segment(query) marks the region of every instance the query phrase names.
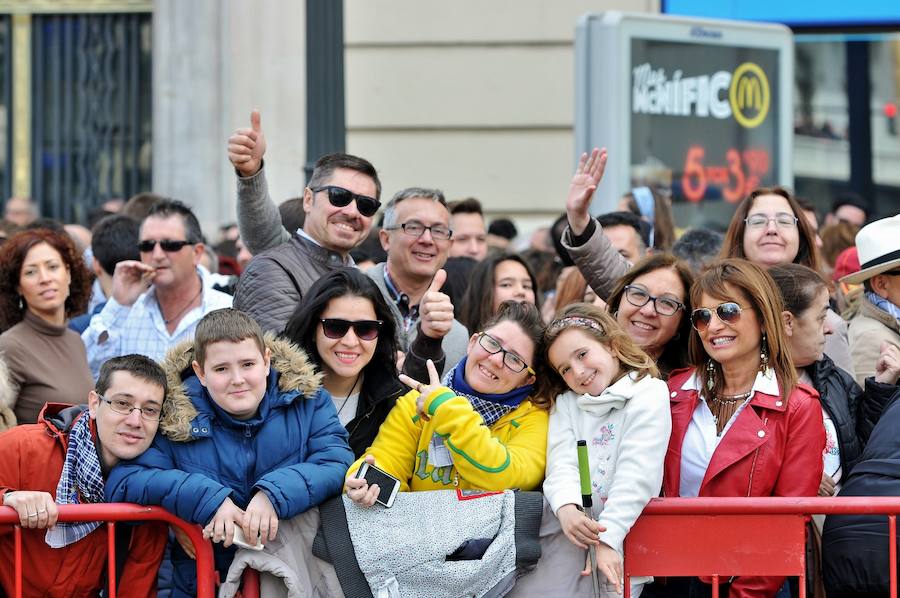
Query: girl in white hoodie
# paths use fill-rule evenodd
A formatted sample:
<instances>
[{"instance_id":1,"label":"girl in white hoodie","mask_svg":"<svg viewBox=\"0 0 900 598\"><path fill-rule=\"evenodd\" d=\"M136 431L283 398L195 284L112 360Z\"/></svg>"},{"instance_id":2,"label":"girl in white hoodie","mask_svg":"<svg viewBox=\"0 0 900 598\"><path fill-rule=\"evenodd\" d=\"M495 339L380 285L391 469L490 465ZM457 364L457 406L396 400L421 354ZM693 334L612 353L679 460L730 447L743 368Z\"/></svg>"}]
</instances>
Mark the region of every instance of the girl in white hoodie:
<instances>
[{"instance_id":1,"label":"girl in white hoodie","mask_svg":"<svg viewBox=\"0 0 900 598\"><path fill-rule=\"evenodd\" d=\"M609 314L590 304L574 304L565 309L548 327L545 333L545 345L549 396L557 396L550 415L546 475L543 489L549 505L558 518L563 532L571 543L582 549L591 544L596 546L596 566L609 582L604 590L610 596L623 591L623 540L650 499L659 495L671 425L667 384L658 378L658 371L652 359L638 347ZM587 440L595 519L589 519L582 511L576 444L577 440ZM632 596L638 596L649 578L632 578ZM581 574L589 584L590 568L586 567Z\"/></svg>"}]
</instances>

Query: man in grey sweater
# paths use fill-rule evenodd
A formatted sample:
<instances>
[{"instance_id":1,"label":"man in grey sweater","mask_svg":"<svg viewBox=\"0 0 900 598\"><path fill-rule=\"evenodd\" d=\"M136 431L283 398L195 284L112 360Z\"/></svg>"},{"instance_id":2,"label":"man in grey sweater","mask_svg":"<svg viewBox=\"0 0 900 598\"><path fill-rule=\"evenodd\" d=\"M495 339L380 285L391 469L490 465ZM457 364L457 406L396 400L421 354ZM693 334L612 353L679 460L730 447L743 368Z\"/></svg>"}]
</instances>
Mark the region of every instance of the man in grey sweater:
<instances>
[{"instance_id":1,"label":"man in grey sweater","mask_svg":"<svg viewBox=\"0 0 900 598\"><path fill-rule=\"evenodd\" d=\"M269 196L264 170L265 137L261 128L259 111L251 113L251 128L238 129L229 139L228 155L237 172L238 213L242 239L248 249L255 255L242 274L235 294L234 307L251 315L265 330L280 333L303 294L316 280L334 269L354 265L349 252L367 238L372 225L372 219L380 206L381 185L375 168L363 158L341 153L325 155L318 160L303 196L306 217L303 227L291 235L281 224L278 210Z\"/></svg>"},{"instance_id":2,"label":"man in grey sweater","mask_svg":"<svg viewBox=\"0 0 900 598\"><path fill-rule=\"evenodd\" d=\"M250 314L264 329L280 333L304 292L321 276L335 268L354 265L348 253L368 236L374 214L370 200L380 199L381 185L374 167L364 159L344 154L331 154L320 158L304 193L304 208L307 215L303 228L292 235L282 226L279 213L268 192L263 165L265 142L258 111L251 113L251 128L238 129L228 140L228 155L237 172L238 220L242 241L255 256L242 275L236 292L234 306ZM385 209L385 229L380 232L382 244L388 253L388 260L367 272L385 296L397 321L399 348L405 353L420 330L441 344L448 368L465 355L468 332L455 318L447 331L434 332L439 327L428 321L419 324L419 304L437 272L447 260L450 244L449 213L442 193L436 190L411 188L398 192ZM415 227L416 223L424 227L420 232Z\"/></svg>"}]
</instances>

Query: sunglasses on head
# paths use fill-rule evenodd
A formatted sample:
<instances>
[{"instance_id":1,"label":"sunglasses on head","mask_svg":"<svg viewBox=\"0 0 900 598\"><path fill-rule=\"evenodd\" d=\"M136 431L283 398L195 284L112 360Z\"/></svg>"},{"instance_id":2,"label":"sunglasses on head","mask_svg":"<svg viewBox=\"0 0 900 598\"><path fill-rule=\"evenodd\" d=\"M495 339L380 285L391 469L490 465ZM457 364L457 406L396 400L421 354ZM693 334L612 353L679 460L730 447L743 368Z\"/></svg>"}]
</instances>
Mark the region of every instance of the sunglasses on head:
<instances>
[{"instance_id":1,"label":"sunglasses on head","mask_svg":"<svg viewBox=\"0 0 900 598\"><path fill-rule=\"evenodd\" d=\"M343 319L329 318L320 319L325 336L332 339L341 339L347 334L348 330L352 327L356 336L362 340L373 340L377 338L382 324L382 320L363 320L351 321Z\"/></svg>"},{"instance_id":2,"label":"sunglasses on head","mask_svg":"<svg viewBox=\"0 0 900 598\"><path fill-rule=\"evenodd\" d=\"M734 324L740 320L742 309L740 305L734 302L724 302L712 309L708 308L698 308L693 310L691 314L691 323L694 329L700 332L704 332L708 327L712 319L713 313L723 322L727 324Z\"/></svg>"},{"instance_id":3,"label":"sunglasses on head","mask_svg":"<svg viewBox=\"0 0 900 598\"><path fill-rule=\"evenodd\" d=\"M177 252L187 245L191 245L194 244L186 240L146 240L138 242L138 248L140 252L148 253L153 251L157 243L158 243L164 252L171 253Z\"/></svg>"},{"instance_id":4,"label":"sunglasses on head","mask_svg":"<svg viewBox=\"0 0 900 598\"><path fill-rule=\"evenodd\" d=\"M371 217L376 213L381 205L379 201L374 198L368 196L356 194L346 189L337 186L328 185L310 189L315 193L322 191L327 191L330 204L336 207L344 207L350 204L355 199L357 208L360 214L366 217Z\"/></svg>"}]
</instances>

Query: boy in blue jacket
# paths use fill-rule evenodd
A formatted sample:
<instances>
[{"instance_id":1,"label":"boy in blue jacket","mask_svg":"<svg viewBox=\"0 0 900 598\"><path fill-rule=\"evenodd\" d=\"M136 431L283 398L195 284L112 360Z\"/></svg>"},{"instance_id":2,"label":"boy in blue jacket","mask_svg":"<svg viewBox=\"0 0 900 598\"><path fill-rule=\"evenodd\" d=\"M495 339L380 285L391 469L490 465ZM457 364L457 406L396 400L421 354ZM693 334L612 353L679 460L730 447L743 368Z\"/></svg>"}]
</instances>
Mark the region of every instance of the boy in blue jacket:
<instances>
[{"instance_id":1,"label":"boy in blue jacket","mask_svg":"<svg viewBox=\"0 0 900 598\"><path fill-rule=\"evenodd\" d=\"M286 341L263 337L260 327L248 315L231 308L209 312L198 324L193 341L174 347L163 364L169 379L169 397L153 446L135 460L123 462L112 471L106 486L107 500L162 506L181 518L204 526L204 534L213 540L216 568L223 580L236 550L231 546L235 528L239 526L250 543L259 538L264 543L276 537L279 519L289 519L340 493L346 472L353 459L346 432L339 421L329 393L321 387L321 377L304 353ZM179 545L171 549L177 597L196 595L196 565Z\"/></svg>"}]
</instances>

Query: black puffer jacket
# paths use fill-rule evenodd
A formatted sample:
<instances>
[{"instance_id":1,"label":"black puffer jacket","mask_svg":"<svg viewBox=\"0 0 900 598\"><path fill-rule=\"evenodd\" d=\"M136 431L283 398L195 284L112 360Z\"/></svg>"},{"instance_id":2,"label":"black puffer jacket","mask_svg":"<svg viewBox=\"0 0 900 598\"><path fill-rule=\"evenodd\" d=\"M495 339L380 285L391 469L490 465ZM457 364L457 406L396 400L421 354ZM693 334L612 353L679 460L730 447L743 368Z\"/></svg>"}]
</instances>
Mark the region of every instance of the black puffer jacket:
<instances>
[{"instance_id":1,"label":"black puffer jacket","mask_svg":"<svg viewBox=\"0 0 900 598\"><path fill-rule=\"evenodd\" d=\"M366 373L361 390L357 412L357 416L346 425L349 436L349 444L356 458L362 456L367 448L371 446L379 430L380 426L396 403L397 399L410 390L402 384L394 371L385 371L375 368L371 368Z\"/></svg>"},{"instance_id":2,"label":"black puffer jacket","mask_svg":"<svg viewBox=\"0 0 900 598\"><path fill-rule=\"evenodd\" d=\"M870 592L874 595L887 595L889 584L888 526L886 515L831 515L826 518L822 545L825 585L829 597L844 592ZM895 392L873 432L858 463L844 483L840 496L870 497L875 496L900 496L900 445L897 432L900 426L900 390L894 385Z\"/></svg>"},{"instance_id":3,"label":"black puffer jacket","mask_svg":"<svg viewBox=\"0 0 900 598\"><path fill-rule=\"evenodd\" d=\"M884 409L891 399L896 387L875 382L873 378L866 379L866 391L857 384L851 375L836 366L826 354L822 359L807 367L806 371L812 379L814 388L819 392L822 405L834 423L837 430L843 476L847 476L858 461L868 439Z\"/></svg>"}]
</instances>

